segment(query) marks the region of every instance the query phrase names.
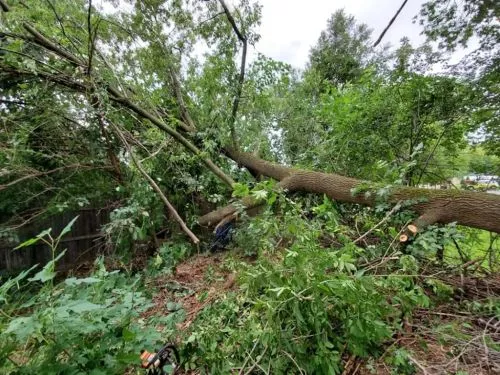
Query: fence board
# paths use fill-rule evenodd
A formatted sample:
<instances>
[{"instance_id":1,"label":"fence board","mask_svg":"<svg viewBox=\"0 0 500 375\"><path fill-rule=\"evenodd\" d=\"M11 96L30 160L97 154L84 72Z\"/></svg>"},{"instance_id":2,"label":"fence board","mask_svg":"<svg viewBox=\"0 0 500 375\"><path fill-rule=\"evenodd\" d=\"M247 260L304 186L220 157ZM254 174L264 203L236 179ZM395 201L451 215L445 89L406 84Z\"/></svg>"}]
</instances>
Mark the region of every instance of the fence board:
<instances>
[{"instance_id":1,"label":"fence board","mask_svg":"<svg viewBox=\"0 0 500 375\"><path fill-rule=\"evenodd\" d=\"M62 230L75 216L79 215L71 230L60 243L59 250L67 249L66 253L58 263L57 270L69 270L82 262L94 259L99 252L103 250L104 242L101 233L101 226L109 221L110 209L84 209L77 211L65 212L21 229L19 233L20 243L35 236L43 230L52 228L51 236L57 236ZM47 245L39 243L25 248L12 250L18 244L6 244L0 242L0 271L15 271L28 268L36 264L44 265L53 258L50 249Z\"/></svg>"}]
</instances>

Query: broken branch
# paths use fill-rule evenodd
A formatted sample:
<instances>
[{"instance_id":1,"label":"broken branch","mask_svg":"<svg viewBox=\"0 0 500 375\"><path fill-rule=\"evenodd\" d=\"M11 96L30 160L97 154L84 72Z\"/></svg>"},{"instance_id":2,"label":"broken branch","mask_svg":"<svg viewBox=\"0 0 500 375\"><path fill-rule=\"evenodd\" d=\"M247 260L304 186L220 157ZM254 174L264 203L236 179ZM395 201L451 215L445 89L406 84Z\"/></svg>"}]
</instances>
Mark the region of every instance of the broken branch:
<instances>
[{"instance_id":1,"label":"broken branch","mask_svg":"<svg viewBox=\"0 0 500 375\"><path fill-rule=\"evenodd\" d=\"M110 99L117 103L119 103L137 113L138 115L151 121L155 126L164 131L184 146L187 150L200 157L201 160L206 166L210 170L225 183L231 187L235 182L216 165L208 158L203 155L201 150L199 149L187 139L174 129L170 127L160 119L141 107L130 101L127 97L123 95L116 89L104 82L99 82L105 86L107 91L111 95ZM83 68L87 68L84 62L69 52L61 48L46 38L31 25L26 23L22 25L30 34L34 36L34 42L59 55L65 58L74 64ZM87 93L88 87L81 83L77 83L70 79L71 85L66 80L61 83L68 87L77 88L82 92ZM51 75L50 77L53 82L60 82L60 79Z\"/></svg>"},{"instance_id":2,"label":"broken branch","mask_svg":"<svg viewBox=\"0 0 500 375\"><path fill-rule=\"evenodd\" d=\"M132 150L125 137L122 133L117 126L110 122L109 122L122 142L130 156L132 161L139 171L159 196L171 214L174 218L179 224L182 230L185 232L195 245L198 245L200 241L196 236L187 226L183 220L180 216L175 208L170 202L151 176L145 171L140 162L134 155Z\"/></svg>"},{"instance_id":3,"label":"broken branch","mask_svg":"<svg viewBox=\"0 0 500 375\"><path fill-rule=\"evenodd\" d=\"M229 126L230 124L230 129L233 147L237 148L237 140L235 128L235 123L240 101L241 99L242 91L245 78L246 59L247 51L247 38L241 31L238 27L232 15L224 1L225 0L218 0L223 8L229 23L230 23L235 33L242 44L243 47L240 68L240 72L238 80L238 84L235 97L234 97Z\"/></svg>"},{"instance_id":4,"label":"broken branch","mask_svg":"<svg viewBox=\"0 0 500 375\"><path fill-rule=\"evenodd\" d=\"M395 14L389 22L385 29L382 32L377 40L374 44L373 47L377 47L378 45L381 41L398 16L408 1L409 0L404 0L402 4Z\"/></svg>"},{"instance_id":5,"label":"broken branch","mask_svg":"<svg viewBox=\"0 0 500 375\"><path fill-rule=\"evenodd\" d=\"M183 98L181 87L179 80L176 74L172 68L170 68L169 73L171 80L172 85L179 107L181 114L182 120L185 122L181 126L185 131L190 132L196 132L196 127L188 111Z\"/></svg>"}]
</instances>

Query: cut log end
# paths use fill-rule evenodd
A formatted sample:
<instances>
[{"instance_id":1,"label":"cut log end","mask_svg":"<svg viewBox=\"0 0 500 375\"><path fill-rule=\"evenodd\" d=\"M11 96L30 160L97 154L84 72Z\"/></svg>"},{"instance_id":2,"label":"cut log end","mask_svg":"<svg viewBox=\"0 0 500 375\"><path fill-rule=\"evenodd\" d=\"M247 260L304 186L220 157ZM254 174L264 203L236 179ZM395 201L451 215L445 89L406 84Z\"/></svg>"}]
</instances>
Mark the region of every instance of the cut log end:
<instances>
[{"instance_id":1,"label":"cut log end","mask_svg":"<svg viewBox=\"0 0 500 375\"><path fill-rule=\"evenodd\" d=\"M405 234L401 234L399 238L400 242L403 243L407 242L409 237L407 237L409 236Z\"/></svg>"},{"instance_id":2,"label":"cut log end","mask_svg":"<svg viewBox=\"0 0 500 375\"><path fill-rule=\"evenodd\" d=\"M413 235L417 234L418 230L417 226L412 224L409 224L407 228Z\"/></svg>"}]
</instances>

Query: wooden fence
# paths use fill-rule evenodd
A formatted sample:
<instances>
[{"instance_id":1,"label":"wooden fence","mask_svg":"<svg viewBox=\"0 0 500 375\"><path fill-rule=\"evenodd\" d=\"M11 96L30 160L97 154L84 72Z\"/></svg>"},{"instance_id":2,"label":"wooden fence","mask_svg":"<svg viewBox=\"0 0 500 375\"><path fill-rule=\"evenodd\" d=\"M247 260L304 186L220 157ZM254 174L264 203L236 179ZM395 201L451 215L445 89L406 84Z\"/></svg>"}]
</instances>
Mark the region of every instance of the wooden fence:
<instances>
[{"instance_id":1,"label":"wooden fence","mask_svg":"<svg viewBox=\"0 0 500 375\"><path fill-rule=\"evenodd\" d=\"M110 210L104 209L83 209L78 211L61 213L41 222L22 228L19 233L20 243L35 236L45 229L52 228L51 235L56 237L62 230L77 214L78 218L73 225L70 232L64 236L59 245L59 250L67 249L66 253L59 261L57 266L58 270L69 270L84 261L92 260L104 247L104 240L101 233L101 226L109 221ZM8 244L0 242L0 271L5 272L15 271L28 268L36 264L42 266L52 259L50 247L40 242L24 248L12 250L18 244Z\"/></svg>"}]
</instances>

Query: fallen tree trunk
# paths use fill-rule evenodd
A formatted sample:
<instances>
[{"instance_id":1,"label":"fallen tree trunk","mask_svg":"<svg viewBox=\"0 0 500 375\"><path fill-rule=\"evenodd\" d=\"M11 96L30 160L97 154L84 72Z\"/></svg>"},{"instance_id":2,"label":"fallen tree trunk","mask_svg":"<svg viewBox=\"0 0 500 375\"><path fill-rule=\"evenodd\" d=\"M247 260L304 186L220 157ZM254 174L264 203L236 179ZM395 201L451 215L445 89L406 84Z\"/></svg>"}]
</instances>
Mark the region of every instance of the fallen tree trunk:
<instances>
[{"instance_id":1,"label":"fallen tree trunk","mask_svg":"<svg viewBox=\"0 0 500 375\"><path fill-rule=\"evenodd\" d=\"M453 222L462 225L500 233L500 195L458 190L436 190L408 187L393 187L387 199L389 203L406 202L415 202L410 207L421 216L412 224L412 231L419 232L429 225L436 223L444 224ZM249 153L242 152L232 149L227 149L226 154L241 166L245 167L253 172L269 177L279 181L278 187L290 192L300 191L323 194L335 200L373 206L375 202L374 194L368 195L364 193L353 194L353 190L367 184L368 182L331 173L325 173L292 168L263 160ZM237 213L239 205L230 205L212 212L199 218L198 222L202 225L213 226L228 216ZM245 197L241 203L247 210L265 203L250 197Z\"/></svg>"}]
</instances>

